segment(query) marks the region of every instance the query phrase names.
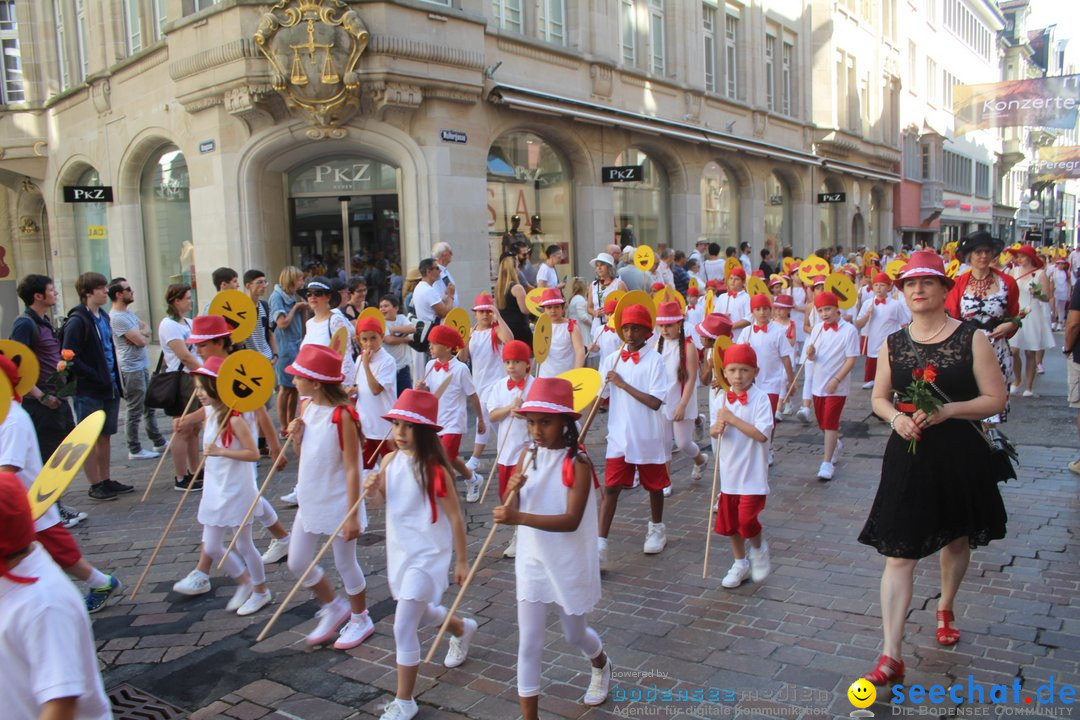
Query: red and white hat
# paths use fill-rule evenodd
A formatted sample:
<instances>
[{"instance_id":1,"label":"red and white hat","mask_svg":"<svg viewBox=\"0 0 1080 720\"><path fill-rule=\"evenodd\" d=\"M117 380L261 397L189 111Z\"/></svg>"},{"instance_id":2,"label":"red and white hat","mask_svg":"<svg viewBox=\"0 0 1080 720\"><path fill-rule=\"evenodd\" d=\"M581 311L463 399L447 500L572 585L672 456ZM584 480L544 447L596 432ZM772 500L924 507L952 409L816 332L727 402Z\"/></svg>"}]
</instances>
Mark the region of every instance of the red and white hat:
<instances>
[{"instance_id":1,"label":"red and white hat","mask_svg":"<svg viewBox=\"0 0 1080 720\"><path fill-rule=\"evenodd\" d=\"M1030 259L1036 268L1042 268L1044 263L1033 246L1029 245L1023 245L1019 248L1007 248L1005 251L1014 256L1019 255L1025 255Z\"/></svg>"},{"instance_id":2,"label":"red and white hat","mask_svg":"<svg viewBox=\"0 0 1080 720\"><path fill-rule=\"evenodd\" d=\"M502 361L522 361L529 362L531 359L531 349L527 343L519 340L512 340L504 345L502 353Z\"/></svg>"},{"instance_id":3,"label":"red and white hat","mask_svg":"<svg viewBox=\"0 0 1080 720\"><path fill-rule=\"evenodd\" d=\"M426 391L411 389L405 389L390 411L381 417L389 421L397 420L413 424L429 426L438 431L443 428L438 423L439 400L434 394Z\"/></svg>"},{"instance_id":4,"label":"red and white hat","mask_svg":"<svg viewBox=\"0 0 1080 720\"><path fill-rule=\"evenodd\" d=\"M481 292L476 297L474 301L473 311L489 311L494 312L495 308L495 303L493 298L488 292Z\"/></svg>"},{"instance_id":5,"label":"red and white hat","mask_svg":"<svg viewBox=\"0 0 1080 720\"><path fill-rule=\"evenodd\" d=\"M574 419L579 419L580 413L574 411L573 386L571 382L562 378L552 377L550 378L538 378L534 380L525 399L520 407L512 412L518 416L528 413L556 414L567 415Z\"/></svg>"},{"instance_id":6,"label":"red and white hat","mask_svg":"<svg viewBox=\"0 0 1080 720\"><path fill-rule=\"evenodd\" d=\"M732 333L732 321L728 315L721 313L713 313L706 316L701 323L698 324L695 329L699 335L709 339L715 339L722 336L730 337Z\"/></svg>"},{"instance_id":7,"label":"red and white hat","mask_svg":"<svg viewBox=\"0 0 1080 720\"><path fill-rule=\"evenodd\" d=\"M678 301L667 301L660 303L657 307L656 325L668 325L680 323L684 318L681 305ZM625 312L623 318L625 324Z\"/></svg>"},{"instance_id":8,"label":"red and white hat","mask_svg":"<svg viewBox=\"0 0 1080 720\"><path fill-rule=\"evenodd\" d=\"M191 372L193 374L197 374L217 378L219 375L224 359L218 356L213 356L207 359L202 366Z\"/></svg>"},{"instance_id":9,"label":"red and white hat","mask_svg":"<svg viewBox=\"0 0 1080 720\"><path fill-rule=\"evenodd\" d=\"M198 344L231 335L231 329L223 316L217 315L201 315L192 320L192 332L186 341L192 344Z\"/></svg>"},{"instance_id":10,"label":"red and white hat","mask_svg":"<svg viewBox=\"0 0 1080 720\"><path fill-rule=\"evenodd\" d=\"M647 308L642 305L635 304L625 308L622 312L620 328L633 324L649 329L653 329L654 323L653 319Z\"/></svg>"},{"instance_id":11,"label":"red and white hat","mask_svg":"<svg viewBox=\"0 0 1080 720\"><path fill-rule=\"evenodd\" d=\"M14 473L0 471L0 557L6 558L28 548L34 541L36 534L26 488ZM33 584L38 578L13 575L5 563L0 562L0 576L20 584Z\"/></svg>"},{"instance_id":12,"label":"red and white hat","mask_svg":"<svg viewBox=\"0 0 1080 720\"><path fill-rule=\"evenodd\" d=\"M772 307L772 302L769 296L762 293L752 296L750 304L751 310L762 308L767 308Z\"/></svg>"},{"instance_id":13,"label":"red and white hat","mask_svg":"<svg viewBox=\"0 0 1080 720\"><path fill-rule=\"evenodd\" d=\"M779 308L793 308L794 305L793 296L786 294L778 294L773 301L773 306Z\"/></svg>"},{"instance_id":14,"label":"red and white hat","mask_svg":"<svg viewBox=\"0 0 1080 720\"><path fill-rule=\"evenodd\" d=\"M921 277L935 277L940 279L949 290L955 285L953 279L947 277L942 259L935 251L924 251L913 252L906 265L902 268L895 281L896 287L901 288L906 280ZM1029 246L1024 246L1029 248L1034 255L1034 250Z\"/></svg>"},{"instance_id":15,"label":"red and white hat","mask_svg":"<svg viewBox=\"0 0 1080 720\"><path fill-rule=\"evenodd\" d=\"M454 328L446 324L442 324L435 327L429 332L428 337L429 342L433 342L448 347L452 350L459 350L464 347L464 342L460 333Z\"/></svg>"},{"instance_id":16,"label":"red and white hat","mask_svg":"<svg viewBox=\"0 0 1080 720\"><path fill-rule=\"evenodd\" d=\"M815 287L819 285L824 286L827 278L823 275L819 275L811 277L811 287Z\"/></svg>"},{"instance_id":17,"label":"red and white hat","mask_svg":"<svg viewBox=\"0 0 1080 720\"><path fill-rule=\"evenodd\" d=\"M724 350L723 355L723 366L726 367L731 364L739 364L757 368L757 358L755 350L748 344L733 344Z\"/></svg>"},{"instance_id":18,"label":"red and white hat","mask_svg":"<svg viewBox=\"0 0 1080 720\"><path fill-rule=\"evenodd\" d=\"M542 294L539 302L539 306L544 307L566 304L561 291L557 288L545 288Z\"/></svg>"},{"instance_id":19,"label":"red and white hat","mask_svg":"<svg viewBox=\"0 0 1080 720\"><path fill-rule=\"evenodd\" d=\"M379 335L383 335L383 328L380 322L376 318L369 316L362 317L357 320L355 329L357 335L363 332L373 332Z\"/></svg>"},{"instance_id":20,"label":"red and white hat","mask_svg":"<svg viewBox=\"0 0 1080 720\"><path fill-rule=\"evenodd\" d=\"M284 371L289 374L322 383L342 383L346 378L341 371L342 357L329 347L319 345L309 344L301 347L295 360Z\"/></svg>"}]
</instances>

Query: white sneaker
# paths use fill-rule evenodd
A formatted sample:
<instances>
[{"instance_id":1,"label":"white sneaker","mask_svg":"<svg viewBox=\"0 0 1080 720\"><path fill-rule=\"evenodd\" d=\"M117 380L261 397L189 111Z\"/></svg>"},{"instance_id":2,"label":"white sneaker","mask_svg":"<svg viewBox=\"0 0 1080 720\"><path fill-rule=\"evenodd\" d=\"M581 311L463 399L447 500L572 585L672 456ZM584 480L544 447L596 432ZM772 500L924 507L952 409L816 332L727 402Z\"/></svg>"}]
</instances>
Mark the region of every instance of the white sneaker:
<instances>
[{"instance_id":1,"label":"white sneaker","mask_svg":"<svg viewBox=\"0 0 1080 720\"><path fill-rule=\"evenodd\" d=\"M481 485L481 481L476 473L473 473L472 479L466 480L466 502L471 503L478 502L480 495Z\"/></svg>"},{"instance_id":2,"label":"white sneaker","mask_svg":"<svg viewBox=\"0 0 1080 720\"><path fill-rule=\"evenodd\" d=\"M836 463L839 455L844 445L842 440L838 438L831 458L831 463L834 464Z\"/></svg>"},{"instance_id":3,"label":"white sneaker","mask_svg":"<svg viewBox=\"0 0 1080 720\"><path fill-rule=\"evenodd\" d=\"M817 479L824 482L832 479L834 474L834 467L833 463L823 461L820 465L817 475Z\"/></svg>"},{"instance_id":4,"label":"white sneaker","mask_svg":"<svg viewBox=\"0 0 1080 720\"><path fill-rule=\"evenodd\" d=\"M469 470L475 474L479 466L479 459L475 456L471 456L465 463L465 465Z\"/></svg>"},{"instance_id":5,"label":"white sneaker","mask_svg":"<svg viewBox=\"0 0 1080 720\"><path fill-rule=\"evenodd\" d=\"M774 414L774 421L777 423L783 422L783 415L780 409L778 409Z\"/></svg>"},{"instance_id":6,"label":"white sneaker","mask_svg":"<svg viewBox=\"0 0 1080 720\"><path fill-rule=\"evenodd\" d=\"M690 477L691 481L695 483L701 480L705 469L708 465L709 459L708 453L700 453L704 459L704 462L699 465L695 464L692 468Z\"/></svg>"},{"instance_id":7,"label":"white sneaker","mask_svg":"<svg viewBox=\"0 0 1080 720\"><path fill-rule=\"evenodd\" d=\"M503 554L503 558L516 558L517 529L516 528L509 542L505 548Z\"/></svg>"},{"instance_id":8,"label":"white sneaker","mask_svg":"<svg viewBox=\"0 0 1080 720\"><path fill-rule=\"evenodd\" d=\"M331 602L317 611L316 616L319 620L317 626L306 636L305 641L307 645L312 646L320 645L328 641L338 630L341 626L349 620L351 613L350 604L343 598L338 596Z\"/></svg>"},{"instance_id":9,"label":"white sneaker","mask_svg":"<svg viewBox=\"0 0 1080 720\"><path fill-rule=\"evenodd\" d=\"M768 455L768 466L771 466L770 467L774 464L775 460L774 451L770 448Z\"/></svg>"},{"instance_id":10,"label":"white sneaker","mask_svg":"<svg viewBox=\"0 0 1080 720\"><path fill-rule=\"evenodd\" d=\"M209 576L195 568L183 579L173 585L173 591L188 596L194 596L204 594L211 590L211 586Z\"/></svg>"},{"instance_id":11,"label":"white sneaker","mask_svg":"<svg viewBox=\"0 0 1080 720\"><path fill-rule=\"evenodd\" d=\"M415 701L409 701L408 704L398 699L394 699L383 707L384 713L380 716L380 720L410 720L417 715L419 709Z\"/></svg>"},{"instance_id":12,"label":"white sneaker","mask_svg":"<svg viewBox=\"0 0 1080 720\"><path fill-rule=\"evenodd\" d=\"M798 420L804 424L809 424L811 421L811 417L810 410L807 406L803 406L795 413Z\"/></svg>"},{"instance_id":13,"label":"white sneaker","mask_svg":"<svg viewBox=\"0 0 1080 720\"><path fill-rule=\"evenodd\" d=\"M334 645L334 649L345 650L353 648L359 645L374 633L374 624L370 618L369 613L365 612L362 616L361 620L350 619L341 630L338 638Z\"/></svg>"},{"instance_id":14,"label":"white sneaker","mask_svg":"<svg viewBox=\"0 0 1080 720\"><path fill-rule=\"evenodd\" d=\"M263 608L271 602L273 595L268 589L266 592L253 592L248 598L237 610L238 616L246 616L254 614Z\"/></svg>"},{"instance_id":15,"label":"white sneaker","mask_svg":"<svg viewBox=\"0 0 1080 720\"><path fill-rule=\"evenodd\" d=\"M605 571L609 569L608 562L608 554L607 539L602 537L598 537L598 550L599 566L601 571Z\"/></svg>"},{"instance_id":16,"label":"white sneaker","mask_svg":"<svg viewBox=\"0 0 1080 720\"><path fill-rule=\"evenodd\" d=\"M599 705L605 702L608 697L611 677L611 665L609 657L602 668L592 668L590 684L584 695L582 700L583 704L593 706Z\"/></svg>"},{"instance_id":17,"label":"white sneaker","mask_svg":"<svg viewBox=\"0 0 1080 720\"><path fill-rule=\"evenodd\" d=\"M785 416L791 415L793 413L793 409L790 402L786 402L783 407L781 413Z\"/></svg>"},{"instance_id":18,"label":"white sneaker","mask_svg":"<svg viewBox=\"0 0 1080 720\"><path fill-rule=\"evenodd\" d=\"M444 666L448 668L455 668L463 664L467 658L470 642L473 636L478 629L478 625L475 620L468 618L463 621L465 627L463 633L460 637L455 636L451 636L447 653L444 659Z\"/></svg>"},{"instance_id":19,"label":"white sneaker","mask_svg":"<svg viewBox=\"0 0 1080 720\"><path fill-rule=\"evenodd\" d=\"M670 484L662 489L662 495L666 498L671 496L672 491L672 487Z\"/></svg>"},{"instance_id":20,"label":"white sneaker","mask_svg":"<svg viewBox=\"0 0 1080 720\"><path fill-rule=\"evenodd\" d=\"M147 459L154 459L160 457L160 453L154 451L141 448L138 453L128 453L128 460Z\"/></svg>"},{"instance_id":21,"label":"white sneaker","mask_svg":"<svg viewBox=\"0 0 1080 720\"><path fill-rule=\"evenodd\" d=\"M268 548L261 556L263 563L268 565L276 563L287 557L289 550L289 536L283 539L274 538Z\"/></svg>"},{"instance_id":22,"label":"white sneaker","mask_svg":"<svg viewBox=\"0 0 1080 720\"><path fill-rule=\"evenodd\" d=\"M232 597L226 606L226 610L230 612L236 611L246 603L253 593L253 586L250 584L239 584Z\"/></svg>"},{"instance_id":23,"label":"white sneaker","mask_svg":"<svg viewBox=\"0 0 1080 720\"><path fill-rule=\"evenodd\" d=\"M875 380L874 382L873 380L865 383L862 386L863 389L869 389L873 388Z\"/></svg>"},{"instance_id":24,"label":"white sneaker","mask_svg":"<svg viewBox=\"0 0 1080 720\"><path fill-rule=\"evenodd\" d=\"M763 541L760 549L756 549L751 546L748 550L748 557L750 565L750 572L751 578L755 583L759 583L765 580L771 571L771 561L767 544Z\"/></svg>"},{"instance_id":25,"label":"white sneaker","mask_svg":"<svg viewBox=\"0 0 1080 720\"><path fill-rule=\"evenodd\" d=\"M296 488L294 487L291 491L279 497L280 501L290 506L297 506L298 504Z\"/></svg>"},{"instance_id":26,"label":"white sneaker","mask_svg":"<svg viewBox=\"0 0 1080 720\"><path fill-rule=\"evenodd\" d=\"M1028 398L1030 397L1034 397L1035 395L1034 391L1028 390L1024 390L1022 394L1022 397Z\"/></svg>"},{"instance_id":27,"label":"white sneaker","mask_svg":"<svg viewBox=\"0 0 1080 720\"><path fill-rule=\"evenodd\" d=\"M721 582L722 586L730 589L739 587L750 576L750 566L748 562L744 561L735 560L733 564Z\"/></svg>"},{"instance_id":28,"label":"white sneaker","mask_svg":"<svg viewBox=\"0 0 1080 720\"><path fill-rule=\"evenodd\" d=\"M664 523L654 523L650 521L648 525L646 538L644 544L643 552L646 554L658 554L663 551L666 546L666 535Z\"/></svg>"}]
</instances>

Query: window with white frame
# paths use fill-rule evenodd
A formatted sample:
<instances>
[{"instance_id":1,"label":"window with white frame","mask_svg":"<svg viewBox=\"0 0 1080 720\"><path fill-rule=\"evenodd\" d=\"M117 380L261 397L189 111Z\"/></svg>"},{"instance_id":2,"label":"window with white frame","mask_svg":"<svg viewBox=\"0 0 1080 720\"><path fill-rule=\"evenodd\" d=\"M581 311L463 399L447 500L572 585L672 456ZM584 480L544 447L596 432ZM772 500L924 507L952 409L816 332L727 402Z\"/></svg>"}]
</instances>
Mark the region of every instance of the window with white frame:
<instances>
[{"instance_id":1,"label":"window with white frame","mask_svg":"<svg viewBox=\"0 0 1080 720\"><path fill-rule=\"evenodd\" d=\"M838 53L836 57L835 87L836 95L834 105L836 112L836 126L839 128L847 127L848 121L848 112L845 58L842 53Z\"/></svg>"},{"instance_id":2,"label":"window with white frame","mask_svg":"<svg viewBox=\"0 0 1080 720\"><path fill-rule=\"evenodd\" d=\"M622 62L627 65L636 65L637 39L637 28L636 5L635 0L620 0L620 34L621 56Z\"/></svg>"},{"instance_id":3,"label":"window with white frame","mask_svg":"<svg viewBox=\"0 0 1080 720\"><path fill-rule=\"evenodd\" d=\"M657 75L663 75L666 70L666 40L664 0L620 0L620 54L623 64L642 69Z\"/></svg>"},{"instance_id":4,"label":"window with white frame","mask_svg":"<svg viewBox=\"0 0 1080 720\"><path fill-rule=\"evenodd\" d=\"M852 56L848 56L846 63L846 90L848 102L848 121L847 128L852 131L859 132L862 119L862 111L860 105L860 101L856 59Z\"/></svg>"},{"instance_id":5,"label":"window with white frame","mask_svg":"<svg viewBox=\"0 0 1080 720\"><path fill-rule=\"evenodd\" d=\"M539 39L555 44L566 45L566 11L565 0L537 0L537 30L536 34Z\"/></svg>"},{"instance_id":6,"label":"window with white frame","mask_svg":"<svg viewBox=\"0 0 1080 720\"><path fill-rule=\"evenodd\" d=\"M703 3L702 9L703 50L704 66L704 84L707 92L717 92L717 51L718 45L716 33L717 8L707 3Z\"/></svg>"},{"instance_id":7,"label":"window with white frame","mask_svg":"<svg viewBox=\"0 0 1080 720\"><path fill-rule=\"evenodd\" d=\"M153 22L152 28L154 33L155 41L160 40L164 35L164 27L167 21L167 11L166 4L167 0L152 0Z\"/></svg>"},{"instance_id":8,"label":"window with white frame","mask_svg":"<svg viewBox=\"0 0 1080 720\"><path fill-rule=\"evenodd\" d=\"M940 99L939 92L938 74L936 61L934 59L927 57L926 62L925 85L927 98L928 102L937 105Z\"/></svg>"},{"instance_id":9,"label":"window with white frame","mask_svg":"<svg viewBox=\"0 0 1080 720\"><path fill-rule=\"evenodd\" d=\"M990 164L975 161L975 195L979 197L988 198L990 195Z\"/></svg>"},{"instance_id":10,"label":"window with white frame","mask_svg":"<svg viewBox=\"0 0 1080 720\"><path fill-rule=\"evenodd\" d=\"M75 14L76 46L78 61L78 81L83 82L88 74L89 70L86 41L87 35L86 0L75 0Z\"/></svg>"},{"instance_id":11,"label":"window with white frame","mask_svg":"<svg viewBox=\"0 0 1080 720\"><path fill-rule=\"evenodd\" d=\"M943 70L942 85L942 99L944 108L951 112L953 107L953 88L959 83L958 79L947 70Z\"/></svg>"},{"instance_id":12,"label":"window with white frame","mask_svg":"<svg viewBox=\"0 0 1080 720\"><path fill-rule=\"evenodd\" d=\"M665 40L664 17L664 0L649 0L649 41L651 53L651 69L654 74L662 75L665 71Z\"/></svg>"},{"instance_id":13,"label":"window with white frame","mask_svg":"<svg viewBox=\"0 0 1080 720\"><path fill-rule=\"evenodd\" d=\"M766 104L767 108L771 111L775 110L775 66L777 39L775 35L767 34L765 40L765 84Z\"/></svg>"},{"instance_id":14,"label":"window with white frame","mask_svg":"<svg viewBox=\"0 0 1080 720\"><path fill-rule=\"evenodd\" d=\"M907 77L908 88L912 93L917 92L918 67L917 60L918 55L916 45L913 41L909 40L908 47L908 79Z\"/></svg>"},{"instance_id":15,"label":"window with white frame","mask_svg":"<svg viewBox=\"0 0 1080 720\"><path fill-rule=\"evenodd\" d=\"M221 0L194 0L194 11L198 12L217 4ZM449 6L449 0L445 2L436 2L436 4L445 5ZM430 2L433 0L427 0Z\"/></svg>"},{"instance_id":16,"label":"window with white frame","mask_svg":"<svg viewBox=\"0 0 1080 720\"><path fill-rule=\"evenodd\" d=\"M67 40L65 21L65 14L63 8L63 0L53 0L54 25L61 92L71 87L70 69L68 64L66 44Z\"/></svg>"},{"instance_id":17,"label":"window with white frame","mask_svg":"<svg viewBox=\"0 0 1080 720\"><path fill-rule=\"evenodd\" d=\"M945 150L943 154L944 175L943 177L945 189L954 192L968 194L972 193L972 160L960 154Z\"/></svg>"},{"instance_id":18,"label":"window with white frame","mask_svg":"<svg viewBox=\"0 0 1080 720\"><path fill-rule=\"evenodd\" d=\"M780 113L790 116L794 114L792 95L794 51L794 47L791 42L787 42L786 38L782 45L780 90Z\"/></svg>"},{"instance_id":19,"label":"window with white frame","mask_svg":"<svg viewBox=\"0 0 1080 720\"><path fill-rule=\"evenodd\" d=\"M124 0L124 16L126 29L127 51L129 55L139 52L143 48L142 39L142 4L141 0Z\"/></svg>"},{"instance_id":20,"label":"window with white frame","mask_svg":"<svg viewBox=\"0 0 1080 720\"><path fill-rule=\"evenodd\" d=\"M902 137L902 167L903 175L906 179L915 180L922 180L921 167L921 156L918 135L913 132L905 132Z\"/></svg>"},{"instance_id":21,"label":"window with white frame","mask_svg":"<svg viewBox=\"0 0 1080 720\"><path fill-rule=\"evenodd\" d=\"M6 105L25 101L25 93L18 37L18 31L14 0L0 0L0 50L3 56L0 65L0 104Z\"/></svg>"},{"instance_id":22,"label":"window with white frame","mask_svg":"<svg viewBox=\"0 0 1080 720\"><path fill-rule=\"evenodd\" d=\"M522 0L492 0L492 17L499 29L506 30L521 33L524 27L522 16Z\"/></svg>"},{"instance_id":23,"label":"window with white frame","mask_svg":"<svg viewBox=\"0 0 1080 720\"><path fill-rule=\"evenodd\" d=\"M725 15L725 36L724 69L726 92L727 98L736 99L739 95L738 68L738 45L740 16L729 7Z\"/></svg>"}]
</instances>

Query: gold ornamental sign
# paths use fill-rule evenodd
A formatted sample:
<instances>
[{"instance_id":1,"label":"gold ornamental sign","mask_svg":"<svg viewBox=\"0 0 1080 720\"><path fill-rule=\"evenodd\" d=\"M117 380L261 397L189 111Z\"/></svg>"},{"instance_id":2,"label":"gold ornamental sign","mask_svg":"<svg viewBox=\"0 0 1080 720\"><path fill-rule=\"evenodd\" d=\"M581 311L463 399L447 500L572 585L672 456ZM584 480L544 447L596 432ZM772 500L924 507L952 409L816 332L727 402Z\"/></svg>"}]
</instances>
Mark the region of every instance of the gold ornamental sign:
<instances>
[{"instance_id":1,"label":"gold ornamental sign","mask_svg":"<svg viewBox=\"0 0 1080 720\"><path fill-rule=\"evenodd\" d=\"M280 0L262 18L254 38L259 49L274 68L273 87L284 96L289 105L307 112L322 135L344 123L359 106L359 76L356 70L358 62L369 41L369 33L359 15L341 0Z\"/></svg>"}]
</instances>

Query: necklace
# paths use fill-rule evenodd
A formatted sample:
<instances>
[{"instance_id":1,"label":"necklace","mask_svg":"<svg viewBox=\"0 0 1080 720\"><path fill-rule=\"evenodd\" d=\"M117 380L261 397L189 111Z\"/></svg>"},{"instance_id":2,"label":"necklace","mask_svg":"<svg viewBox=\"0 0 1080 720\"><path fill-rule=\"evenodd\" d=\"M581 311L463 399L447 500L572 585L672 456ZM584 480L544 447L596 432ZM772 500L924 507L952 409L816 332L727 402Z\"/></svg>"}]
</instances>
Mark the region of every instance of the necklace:
<instances>
[{"instance_id":1,"label":"necklace","mask_svg":"<svg viewBox=\"0 0 1080 720\"><path fill-rule=\"evenodd\" d=\"M985 278L976 278L973 273L968 284L968 288L973 296L979 299L984 299L987 295L994 282L994 273L989 271Z\"/></svg>"},{"instance_id":2,"label":"necklace","mask_svg":"<svg viewBox=\"0 0 1080 720\"><path fill-rule=\"evenodd\" d=\"M948 325L949 319L947 316L944 323L932 334L923 340L915 339L913 333L910 332L910 325L909 328L909 334L911 334L912 339L921 344L926 344L930 340L939 335L946 327Z\"/></svg>"}]
</instances>

